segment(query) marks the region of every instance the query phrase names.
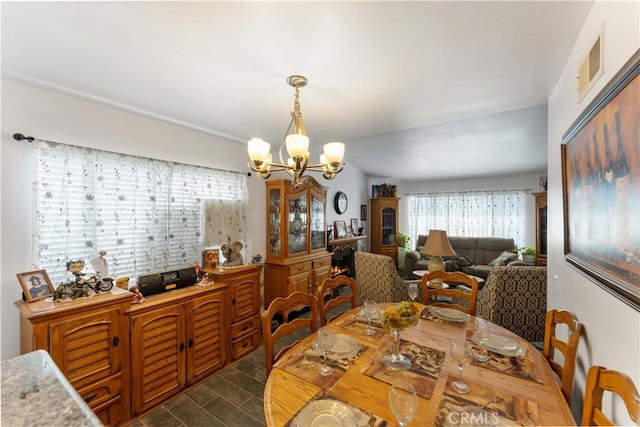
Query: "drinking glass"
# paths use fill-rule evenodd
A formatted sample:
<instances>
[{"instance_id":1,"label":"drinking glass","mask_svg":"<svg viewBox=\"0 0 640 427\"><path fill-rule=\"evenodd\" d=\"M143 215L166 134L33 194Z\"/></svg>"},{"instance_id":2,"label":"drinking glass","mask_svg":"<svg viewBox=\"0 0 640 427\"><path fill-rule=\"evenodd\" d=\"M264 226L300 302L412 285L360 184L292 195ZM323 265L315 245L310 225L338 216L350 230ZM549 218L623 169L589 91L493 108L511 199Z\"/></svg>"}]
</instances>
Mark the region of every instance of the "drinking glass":
<instances>
[{"instance_id":1,"label":"drinking glass","mask_svg":"<svg viewBox=\"0 0 640 427\"><path fill-rule=\"evenodd\" d=\"M416 283L409 283L408 286L408 294L412 301L413 302L417 298L419 291L418 284Z\"/></svg>"},{"instance_id":2,"label":"drinking glass","mask_svg":"<svg viewBox=\"0 0 640 427\"><path fill-rule=\"evenodd\" d=\"M368 325L364 332L367 335L375 335L376 331L371 327L371 322L372 318L378 314L378 308L376 302L372 300L365 300L364 303L362 312L364 317L368 320Z\"/></svg>"},{"instance_id":3,"label":"drinking glass","mask_svg":"<svg viewBox=\"0 0 640 427\"><path fill-rule=\"evenodd\" d=\"M411 384L405 381L400 381L391 385L389 393L389 404L392 412L401 427L406 426L408 422L412 420L417 410L418 405L418 401L415 389Z\"/></svg>"},{"instance_id":4,"label":"drinking glass","mask_svg":"<svg viewBox=\"0 0 640 427\"><path fill-rule=\"evenodd\" d=\"M467 346L465 340L455 340L451 342L450 349L450 353L455 362L457 363L459 372L459 378L451 383L452 388L457 392L461 394L469 393L469 388L462 380L462 371L472 360L473 356L470 350Z\"/></svg>"},{"instance_id":5,"label":"drinking glass","mask_svg":"<svg viewBox=\"0 0 640 427\"><path fill-rule=\"evenodd\" d=\"M476 344L477 343L481 348L483 343L487 340L489 336L489 332L488 325L484 322L476 319L475 330L474 335ZM474 358L480 362L486 362L489 358L488 353L483 348L478 351L474 352Z\"/></svg>"},{"instance_id":6,"label":"drinking glass","mask_svg":"<svg viewBox=\"0 0 640 427\"><path fill-rule=\"evenodd\" d=\"M320 375L327 376L331 374L334 370L328 365L327 356L327 352L333 347L335 340L335 334L333 330L329 327L325 326L325 327L320 328L317 332L316 340L319 348L322 350L324 360L324 364L319 370Z\"/></svg>"}]
</instances>

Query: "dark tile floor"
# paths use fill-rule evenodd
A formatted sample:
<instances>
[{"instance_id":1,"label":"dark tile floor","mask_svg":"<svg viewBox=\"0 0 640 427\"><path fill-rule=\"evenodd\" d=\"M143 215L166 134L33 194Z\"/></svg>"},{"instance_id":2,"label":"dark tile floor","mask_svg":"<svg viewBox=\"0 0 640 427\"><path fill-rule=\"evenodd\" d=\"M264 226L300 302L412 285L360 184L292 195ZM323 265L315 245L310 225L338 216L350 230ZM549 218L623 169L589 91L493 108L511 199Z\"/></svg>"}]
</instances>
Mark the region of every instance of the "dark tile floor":
<instances>
[{"instance_id":1,"label":"dark tile floor","mask_svg":"<svg viewBox=\"0 0 640 427\"><path fill-rule=\"evenodd\" d=\"M170 401L131 424L132 427L194 427L198 426L217 427L221 426L242 427L265 426L263 407L263 396L266 379L265 358L264 347L260 347L240 360L190 388ZM309 334L309 330L302 329L289 336L282 339L276 344L276 349ZM349 308L349 306L341 306L330 312L331 316Z\"/></svg>"}]
</instances>

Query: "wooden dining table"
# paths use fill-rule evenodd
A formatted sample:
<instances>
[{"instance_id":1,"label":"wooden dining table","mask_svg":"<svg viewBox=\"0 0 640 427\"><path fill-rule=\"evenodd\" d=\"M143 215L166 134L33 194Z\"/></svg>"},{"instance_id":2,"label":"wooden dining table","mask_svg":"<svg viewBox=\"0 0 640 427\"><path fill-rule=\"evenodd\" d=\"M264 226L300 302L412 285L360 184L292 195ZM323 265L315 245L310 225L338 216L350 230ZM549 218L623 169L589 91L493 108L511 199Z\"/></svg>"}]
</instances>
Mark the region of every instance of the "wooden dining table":
<instances>
[{"instance_id":1,"label":"wooden dining table","mask_svg":"<svg viewBox=\"0 0 640 427\"><path fill-rule=\"evenodd\" d=\"M360 349L356 356L338 362L330 359L335 372L328 378L316 374L323 361L314 350L315 332L288 351L275 365L267 379L264 394L264 411L267 426L286 426L297 427L296 417L305 406L318 399L334 399L355 409L357 413L366 417L357 425L398 425L389 406L390 383L404 379L413 383L419 395L417 412L408 426L434 426L481 423L479 419L464 417L497 414L501 417L492 420L502 425L575 425L574 418L561 392L558 382L541 352L520 337L503 328L478 317L478 321L487 323L492 338L516 342L521 353L516 356L490 352L477 345L472 335L477 318L469 315L467 320L441 318L435 307L423 305L421 318L415 326L401 332L401 353L409 356L414 363L410 371L394 371L381 364L381 356L392 349L392 338L378 323L374 328L376 335L370 337L364 333L366 322L362 317L360 307L349 310L329 324L336 334L357 340ZM462 380L472 389L469 394L457 394L449 384L458 378L458 366L449 353L450 341L464 338L475 352L490 356L487 362L474 361L464 368Z\"/></svg>"}]
</instances>

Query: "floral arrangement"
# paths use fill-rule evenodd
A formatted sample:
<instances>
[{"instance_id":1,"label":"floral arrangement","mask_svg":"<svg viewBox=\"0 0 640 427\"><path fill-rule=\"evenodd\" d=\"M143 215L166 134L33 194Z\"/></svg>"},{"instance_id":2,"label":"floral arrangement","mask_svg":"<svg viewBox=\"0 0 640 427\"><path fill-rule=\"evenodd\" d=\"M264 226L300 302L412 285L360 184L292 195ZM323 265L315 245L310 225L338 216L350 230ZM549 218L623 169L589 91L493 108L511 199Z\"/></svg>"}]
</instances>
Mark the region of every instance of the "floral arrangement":
<instances>
[{"instance_id":1,"label":"floral arrangement","mask_svg":"<svg viewBox=\"0 0 640 427\"><path fill-rule=\"evenodd\" d=\"M382 320L382 324L386 331L396 328L403 329L413 325L416 321L415 316L420 312L420 307L415 303L404 301L399 304L391 306L384 310Z\"/></svg>"}]
</instances>

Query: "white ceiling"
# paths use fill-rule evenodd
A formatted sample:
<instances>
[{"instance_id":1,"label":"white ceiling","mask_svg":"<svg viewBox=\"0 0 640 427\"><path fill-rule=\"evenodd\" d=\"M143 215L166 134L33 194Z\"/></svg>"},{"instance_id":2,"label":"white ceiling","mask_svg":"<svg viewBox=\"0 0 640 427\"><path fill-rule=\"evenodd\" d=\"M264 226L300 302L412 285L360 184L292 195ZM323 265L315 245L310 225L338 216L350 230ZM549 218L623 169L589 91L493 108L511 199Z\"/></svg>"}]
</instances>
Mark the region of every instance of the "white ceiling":
<instances>
[{"instance_id":1,"label":"white ceiling","mask_svg":"<svg viewBox=\"0 0 640 427\"><path fill-rule=\"evenodd\" d=\"M243 143L256 135L276 146L285 132L293 102L293 90L286 82L287 75L302 74L310 80L299 96L306 127L313 145L338 140L347 142L346 161L371 176L399 180L421 180L508 174L546 169L547 153L545 104L563 68L593 1L464 2L460 1L368 2L6 2L2 2L2 77L25 82L215 134Z\"/></svg>"}]
</instances>

